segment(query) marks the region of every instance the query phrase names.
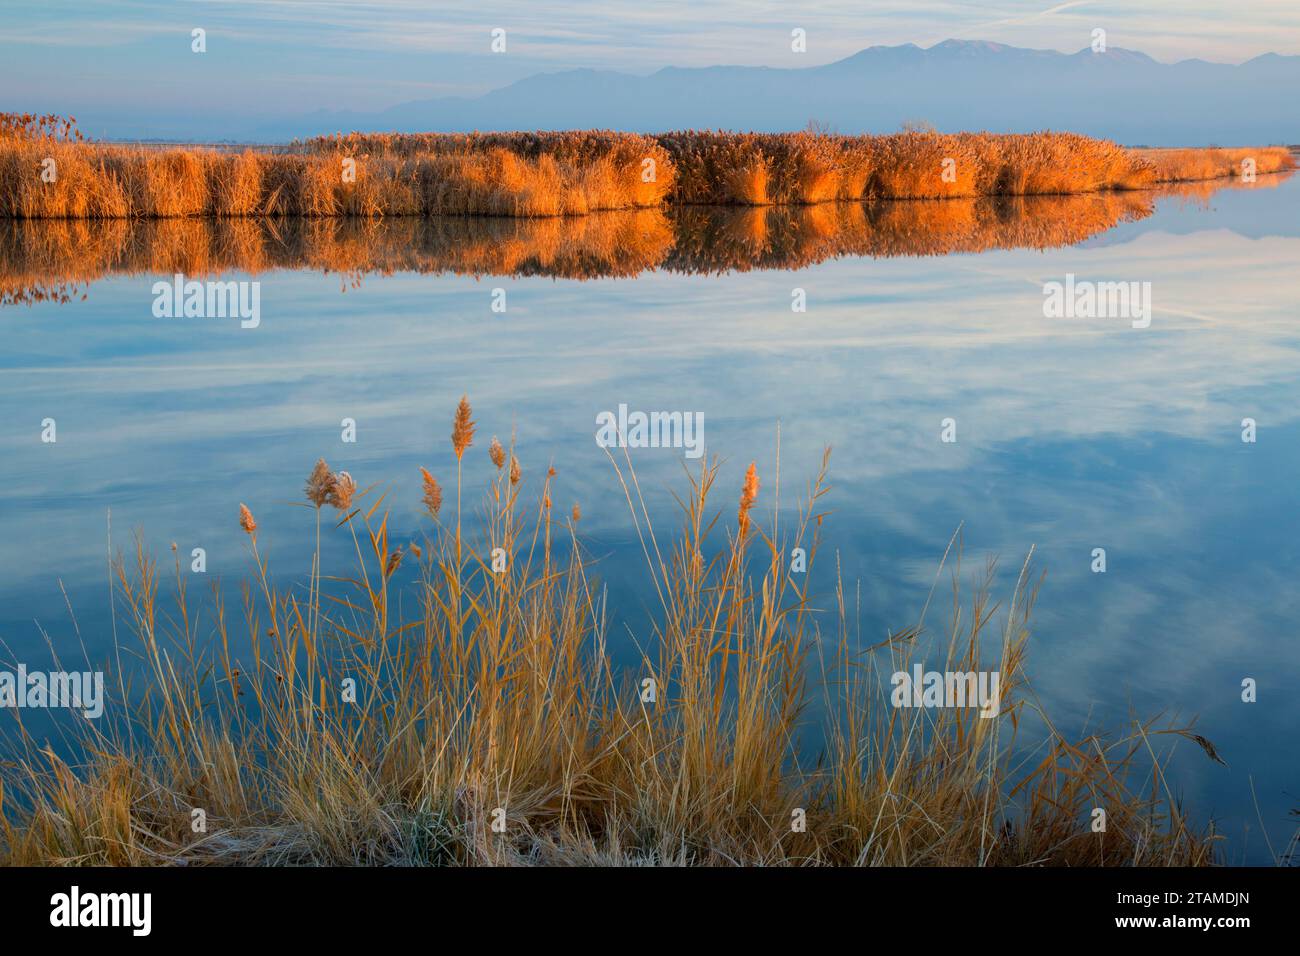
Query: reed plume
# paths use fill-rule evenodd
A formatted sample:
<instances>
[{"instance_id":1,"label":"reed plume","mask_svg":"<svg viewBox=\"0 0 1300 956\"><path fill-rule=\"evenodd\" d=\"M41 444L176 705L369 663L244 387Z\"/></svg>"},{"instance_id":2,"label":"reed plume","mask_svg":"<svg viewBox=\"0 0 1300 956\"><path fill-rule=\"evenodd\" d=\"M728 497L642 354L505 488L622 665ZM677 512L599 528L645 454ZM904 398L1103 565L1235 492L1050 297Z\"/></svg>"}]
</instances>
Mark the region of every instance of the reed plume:
<instances>
[{"instance_id":1,"label":"reed plume","mask_svg":"<svg viewBox=\"0 0 1300 956\"><path fill-rule=\"evenodd\" d=\"M423 486L423 503L430 516L436 519L443 503L443 491L437 479L423 467L420 468Z\"/></svg>"},{"instance_id":2,"label":"reed plume","mask_svg":"<svg viewBox=\"0 0 1300 956\"><path fill-rule=\"evenodd\" d=\"M319 458L306 483L305 492L307 498L318 510L330 501L333 492L336 479L324 459Z\"/></svg>"},{"instance_id":3,"label":"reed plume","mask_svg":"<svg viewBox=\"0 0 1300 956\"><path fill-rule=\"evenodd\" d=\"M316 633L319 621L321 513L322 506L335 500L338 492L338 478L330 469L324 458L319 458L310 474L305 487L306 498L314 505L316 518L315 542L309 588L308 603L308 629L313 638ZM351 490L346 492L347 501L351 501Z\"/></svg>"},{"instance_id":4,"label":"reed plume","mask_svg":"<svg viewBox=\"0 0 1300 956\"><path fill-rule=\"evenodd\" d=\"M348 472L342 471L335 475L330 490L329 503L339 511L347 510L350 506L357 487L355 481Z\"/></svg>"},{"instance_id":5,"label":"reed plume","mask_svg":"<svg viewBox=\"0 0 1300 956\"><path fill-rule=\"evenodd\" d=\"M472 443L476 423L472 420L472 410L466 394L463 394L458 404L455 415L452 436L453 450L457 461L455 553L457 582L455 595L458 609L460 600L460 576L462 561L462 549L461 526L462 516L461 499L463 483L462 476L462 462L464 452Z\"/></svg>"},{"instance_id":6,"label":"reed plume","mask_svg":"<svg viewBox=\"0 0 1300 956\"><path fill-rule=\"evenodd\" d=\"M505 459L505 453L503 447L496 436L494 436L489 449L489 453L491 460L497 469L500 470L504 467Z\"/></svg>"},{"instance_id":7,"label":"reed plume","mask_svg":"<svg viewBox=\"0 0 1300 956\"><path fill-rule=\"evenodd\" d=\"M747 469L739 505L738 520L740 534L742 538L748 530L750 519L749 513L756 501L759 489L759 480L756 470L756 464L752 461Z\"/></svg>"},{"instance_id":8,"label":"reed plume","mask_svg":"<svg viewBox=\"0 0 1300 956\"><path fill-rule=\"evenodd\" d=\"M466 395L463 395L456 410L452 435L453 451L459 462L466 449L472 445L476 422L471 419L472 411Z\"/></svg>"},{"instance_id":9,"label":"reed plume","mask_svg":"<svg viewBox=\"0 0 1300 956\"><path fill-rule=\"evenodd\" d=\"M242 530L249 535L254 535L257 528L257 525L250 510L245 504L241 503L240 508L239 524Z\"/></svg>"}]
</instances>

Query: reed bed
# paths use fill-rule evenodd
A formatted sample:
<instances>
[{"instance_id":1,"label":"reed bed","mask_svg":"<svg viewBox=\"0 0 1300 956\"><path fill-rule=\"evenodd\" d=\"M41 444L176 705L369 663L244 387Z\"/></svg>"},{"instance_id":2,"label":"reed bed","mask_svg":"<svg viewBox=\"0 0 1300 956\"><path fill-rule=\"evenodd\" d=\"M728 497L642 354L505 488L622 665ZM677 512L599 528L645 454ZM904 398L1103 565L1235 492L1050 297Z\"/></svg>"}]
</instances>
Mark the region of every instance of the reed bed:
<instances>
[{"instance_id":1,"label":"reed bed","mask_svg":"<svg viewBox=\"0 0 1300 956\"><path fill-rule=\"evenodd\" d=\"M678 202L753 205L826 202L831 200L971 198L980 196L1066 194L1149 187L1157 181L1152 166L1114 143L1074 134L1046 132L1023 135L976 133L946 134L918 130L883 136L843 136L812 133L766 134L704 133L686 131L660 136L678 169L678 186L673 198Z\"/></svg>"},{"instance_id":2,"label":"reed bed","mask_svg":"<svg viewBox=\"0 0 1300 956\"><path fill-rule=\"evenodd\" d=\"M1158 182L1234 174L1233 156L1258 151L1261 172L1293 168L1286 150L1185 151L1187 158L1124 149L1108 141L1058 132L1007 135L913 131L881 136L839 136L808 132L775 134L681 131L654 136L604 131L448 134L354 134L317 138L272 151L229 152L208 148L157 149L85 142L69 119L0 115L0 219L233 217L422 217L448 215L541 218L682 204L765 205L882 199L925 199L1086 193L1147 188Z\"/></svg>"},{"instance_id":3,"label":"reed bed","mask_svg":"<svg viewBox=\"0 0 1300 956\"><path fill-rule=\"evenodd\" d=\"M317 543L309 574L296 581L275 576L259 533L265 502L228 503L232 533L246 535L251 571L236 608L227 608L219 586L208 599L191 596L178 560L166 572L141 547L113 562L116 599L138 660L98 722L76 718L72 754L47 747L19 722L0 772L0 863L49 865L528 865L1198 865L1213 862L1216 836L1189 823L1165 782L1161 761L1175 742L1189 739L1213 757L1213 746L1187 728L1139 723L1119 732L1068 740L1050 724L1027 758L1016 739L1037 711L1023 670L1035 587L1027 561L1004 605L992 600L987 584L954 596L945 622L928 632L923 621L861 647L843 583L817 572L827 501L828 449L795 513L778 520L779 483L749 467L741 489L721 490L716 460L688 474L675 535L653 528L630 459L611 458L645 545L645 592L654 609L652 632L625 665L616 668L601 591L580 534L581 508L560 508L555 469L535 473L497 440L485 443L466 398L453 417L450 448L423 470L422 529L398 535L387 491L317 462L304 493ZM996 717L965 709L902 709L889 706L886 675L914 661L949 670L999 669L1003 690ZM474 520L462 517L461 467L466 455L487 455L495 467ZM350 568L322 567L320 540L340 535L356 558ZM815 721L821 728L820 757L796 744ZM810 557L806 573L791 573L786 555L797 545ZM1108 812L1104 832L1089 826L1096 806Z\"/></svg>"},{"instance_id":4,"label":"reed bed","mask_svg":"<svg viewBox=\"0 0 1300 956\"><path fill-rule=\"evenodd\" d=\"M645 137L617 134L581 134L574 145L529 154L522 139L512 148L514 137L445 136L425 150L382 149L359 137L314 141L285 152L227 152L194 148L160 149L94 144L42 131L0 136L0 218L139 218L285 216L312 218L459 215L542 217L585 214L603 209L628 209L660 205L672 176L666 167L663 180L642 177L643 158L666 160L656 145ZM50 160L56 178L41 178Z\"/></svg>"},{"instance_id":5,"label":"reed bed","mask_svg":"<svg viewBox=\"0 0 1300 956\"><path fill-rule=\"evenodd\" d=\"M1295 170L1295 157L1289 148L1281 146L1255 148L1159 149L1147 149L1135 151L1155 168L1157 178L1163 182L1190 182L1229 178L1241 178L1247 169L1246 161L1253 162L1253 174L1261 175Z\"/></svg>"}]
</instances>

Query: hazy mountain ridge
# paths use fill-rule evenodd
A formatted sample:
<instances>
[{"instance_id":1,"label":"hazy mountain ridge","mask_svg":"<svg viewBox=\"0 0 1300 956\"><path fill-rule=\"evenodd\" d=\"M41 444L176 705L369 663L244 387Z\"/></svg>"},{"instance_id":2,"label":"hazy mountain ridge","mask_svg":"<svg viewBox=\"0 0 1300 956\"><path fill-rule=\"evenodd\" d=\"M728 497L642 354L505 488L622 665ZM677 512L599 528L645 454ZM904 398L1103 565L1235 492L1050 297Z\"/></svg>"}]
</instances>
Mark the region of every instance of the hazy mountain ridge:
<instances>
[{"instance_id":1,"label":"hazy mountain ridge","mask_svg":"<svg viewBox=\"0 0 1300 956\"><path fill-rule=\"evenodd\" d=\"M949 40L924 49L913 44L871 47L832 63L809 67L666 67L644 77L610 70L578 69L538 74L478 97L417 100L376 112L316 112L276 121L240 124L207 134L269 141L356 129L371 131L446 131L593 128L653 132L684 128L714 128L774 131L801 129L812 120L843 133L892 132L906 122L927 122L944 131L979 130L1022 132L1051 128L1108 137L1130 145L1253 145L1300 142L1300 109L1294 91L1300 87L1300 57L1268 53L1236 65L1190 59L1166 65L1136 51L1112 47L1104 53L1023 49L990 42ZM131 132L123 132L125 118L116 118L103 127L120 135L151 135L148 123L130 123Z\"/></svg>"},{"instance_id":2,"label":"hazy mountain ridge","mask_svg":"<svg viewBox=\"0 0 1300 956\"><path fill-rule=\"evenodd\" d=\"M1300 140L1300 111L1292 91L1300 86L1300 57L1265 54L1237 66L1192 59L1165 65L1140 52L1113 47L1104 53L1032 50L985 42L949 40L924 50L914 45L871 47L831 64L802 68L716 66L703 68L667 67L647 76L583 69L537 75L477 98L416 101L374 114L314 114L304 118L295 135L352 129L449 130L598 127L635 131L659 131L678 128L726 128L771 131L799 129L812 119L845 133L894 131L906 121L926 121L945 131L984 129L1009 132L1059 128L1151 145L1290 142Z\"/></svg>"}]
</instances>

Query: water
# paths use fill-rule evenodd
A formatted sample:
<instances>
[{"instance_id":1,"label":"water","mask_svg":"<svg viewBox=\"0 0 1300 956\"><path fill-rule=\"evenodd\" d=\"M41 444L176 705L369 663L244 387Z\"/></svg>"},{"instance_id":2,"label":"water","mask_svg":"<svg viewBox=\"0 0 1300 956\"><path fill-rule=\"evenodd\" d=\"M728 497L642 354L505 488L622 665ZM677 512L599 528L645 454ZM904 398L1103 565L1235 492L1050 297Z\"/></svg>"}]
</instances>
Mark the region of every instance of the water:
<instances>
[{"instance_id":1,"label":"water","mask_svg":"<svg viewBox=\"0 0 1300 956\"><path fill-rule=\"evenodd\" d=\"M103 658L112 643L106 565L110 509L113 549L129 547L135 529L159 557L205 548L208 579L234 583L251 568L236 508L249 503L278 576L305 578L313 531L310 513L291 506L318 455L366 483L385 481L399 539L421 529L418 466L451 478L450 416L461 393L471 396L481 436L467 458L467 488L484 487L489 436L516 432L527 482L556 466L555 506L582 505L582 530L619 614L622 639L645 642L654 599L618 478L592 437L597 413L619 407L702 412L708 451L726 456L719 487L730 511L750 459L764 478L760 515L772 507L779 427L782 504L792 505L832 445L827 549L814 573L819 606L831 607L835 552L856 599L863 643L915 621L952 535L960 526L967 584L993 555L1001 558L994 592L1005 597L1028 551L1046 576L1034 614L1028 673L1039 699L1066 735L1161 714L1193 718L1229 764L1220 767L1184 741L1171 764L1170 783L1197 820L1213 814L1228 837L1229 861L1268 862L1292 835L1300 785L1297 545L1300 461L1300 178L1195 199L1165 198L1150 215L1083 228L1081 244L920 255L823 257L803 251L744 264L700 249L674 272L657 237L613 278L550 278L544 260L556 237L528 234L524 275L446 259L469 241L449 225L429 272L361 275L293 268L224 276L261 281L261 326L243 330L236 319L155 319L151 284L172 273L156 250L136 274L91 269L70 299L0 309L0 464L5 538L0 547L0 635L16 661L48 662L47 639L64 658ZM1152 282L1152 325L1136 330L1127 319L1045 319L1042 286L1065 277ZM672 491L684 488L680 451L645 448L632 457L659 528L673 525ZM586 246L569 257L564 275L597 275L608 266ZM327 536L326 571L347 567L352 541ZM705 232L704 247L751 236L753 221ZM1077 221L1068 207L1030 212L1059 232ZM508 239L490 231L512 225L474 235L504 260ZM1258 681L1258 702L1241 701L1242 679ZM1107 573L1092 573L1093 548L1106 548ZM40 442L44 418L56 419L57 443ZM1258 422L1258 441L1242 443L1242 419ZM957 442L939 441L943 419L955 419ZM341 442L342 419L356 420L357 442ZM805 290L807 312L791 312L793 289ZM491 311L496 288L506 290L507 312Z\"/></svg>"}]
</instances>

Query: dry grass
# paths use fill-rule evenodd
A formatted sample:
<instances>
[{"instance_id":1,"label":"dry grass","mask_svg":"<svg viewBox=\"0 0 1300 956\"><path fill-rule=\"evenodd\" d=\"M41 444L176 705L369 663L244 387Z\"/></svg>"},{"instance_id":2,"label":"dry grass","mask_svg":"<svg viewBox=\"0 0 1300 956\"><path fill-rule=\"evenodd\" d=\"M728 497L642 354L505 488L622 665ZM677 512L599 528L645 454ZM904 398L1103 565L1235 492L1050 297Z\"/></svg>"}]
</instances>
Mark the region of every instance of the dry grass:
<instances>
[{"instance_id":1,"label":"dry grass","mask_svg":"<svg viewBox=\"0 0 1300 956\"><path fill-rule=\"evenodd\" d=\"M308 582L277 581L258 539L259 502L229 513L248 536L253 568L239 610L191 597L178 561L172 585L142 548L115 563L117 600L141 661L127 708L119 696L98 722L75 719L76 756L58 756L18 727L12 762L1 764L0 863L45 865L292 864L1198 865L1212 862L1214 836L1190 825L1170 795L1157 756L1191 731L1145 724L1072 742L1050 728L1027 760L1014 738L1036 708L1022 672L1034 589L1026 565L1004 607L978 587L965 608L955 589L948 622L929 641L921 621L871 648L856 648L845 589L815 571L824 516L828 452L795 517L778 524L779 483L749 471L742 490L717 491L718 465L704 463L683 491L680 532L667 538L650 525L631 464L614 462L645 546L646 592L656 609L653 637L626 671L612 665L600 592L573 519L551 510L554 474L495 468L476 527L462 536L459 477L451 516L432 472L425 471L425 531L398 542L377 486L313 499L316 526L355 545L356 565L322 570L318 543ZM1004 687L999 715L983 720L972 709L893 709L881 679L915 660L945 670L999 669ZM815 709L824 715L822 760L795 745ZM479 453L467 402L454 418L460 453ZM809 554L809 572L792 575L785 556L797 545ZM814 581L832 582L819 612L809 590ZM334 490L341 478L326 469L310 487ZM1090 831L1093 807L1107 809L1106 831ZM490 568L494 547L511 556L504 572ZM207 832L193 832L191 809L206 811ZM459 472L460 456L448 455L433 469ZM398 585L397 570L414 570L414 582ZM355 681L355 703L344 697L345 680Z\"/></svg>"},{"instance_id":2,"label":"dry grass","mask_svg":"<svg viewBox=\"0 0 1300 956\"><path fill-rule=\"evenodd\" d=\"M552 135L536 149L522 136L437 136L403 148L391 137L346 137L296 144L290 152L246 152L235 154L200 148L156 149L92 144L35 131L4 133L0 126L0 218L133 218L278 216L341 217L464 215L548 217L660 205L672 181L672 170L663 151L651 139L628 134L586 133ZM46 160L53 160L57 178L47 182L41 175ZM643 176L643 162L657 160L654 179Z\"/></svg>"},{"instance_id":3,"label":"dry grass","mask_svg":"<svg viewBox=\"0 0 1300 956\"><path fill-rule=\"evenodd\" d=\"M677 185L669 199L680 203L754 205L827 202L834 200L971 198L975 197L1068 194L1147 188L1162 180L1157 168L1143 156L1110 142L1076 134L1045 131L1031 134L943 133L912 130L879 136L841 136L808 132L768 134L684 131L658 136L677 169Z\"/></svg>"},{"instance_id":4,"label":"dry grass","mask_svg":"<svg viewBox=\"0 0 1300 956\"><path fill-rule=\"evenodd\" d=\"M297 142L282 150L234 153L198 147L161 150L83 142L71 121L0 114L0 218L141 218L283 216L308 218L460 215L541 218L678 204L815 204L839 200L967 198L986 196L1064 194L1147 188L1156 182L1234 175L1243 156L1257 153L1259 173L1294 167L1285 149L1136 151L1077 134L1048 132L1011 135L911 131L885 136L843 136L814 133L764 134L687 131L651 136L603 131L449 134L351 134ZM56 178L42 177L52 160Z\"/></svg>"},{"instance_id":5,"label":"dry grass","mask_svg":"<svg viewBox=\"0 0 1300 956\"><path fill-rule=\"evenodd\" d=\"M1269 147L1224 149L1220 148L1196 149L1148 149L1135 151L1155 168L1157 179L1162 182L1190 182L1242 176L1247 160L1253 161L1255 174L1259 175L1289 171L1296 168L1295 157L1288 148L1280 146Z\"/></svg>"}]
</instances>

